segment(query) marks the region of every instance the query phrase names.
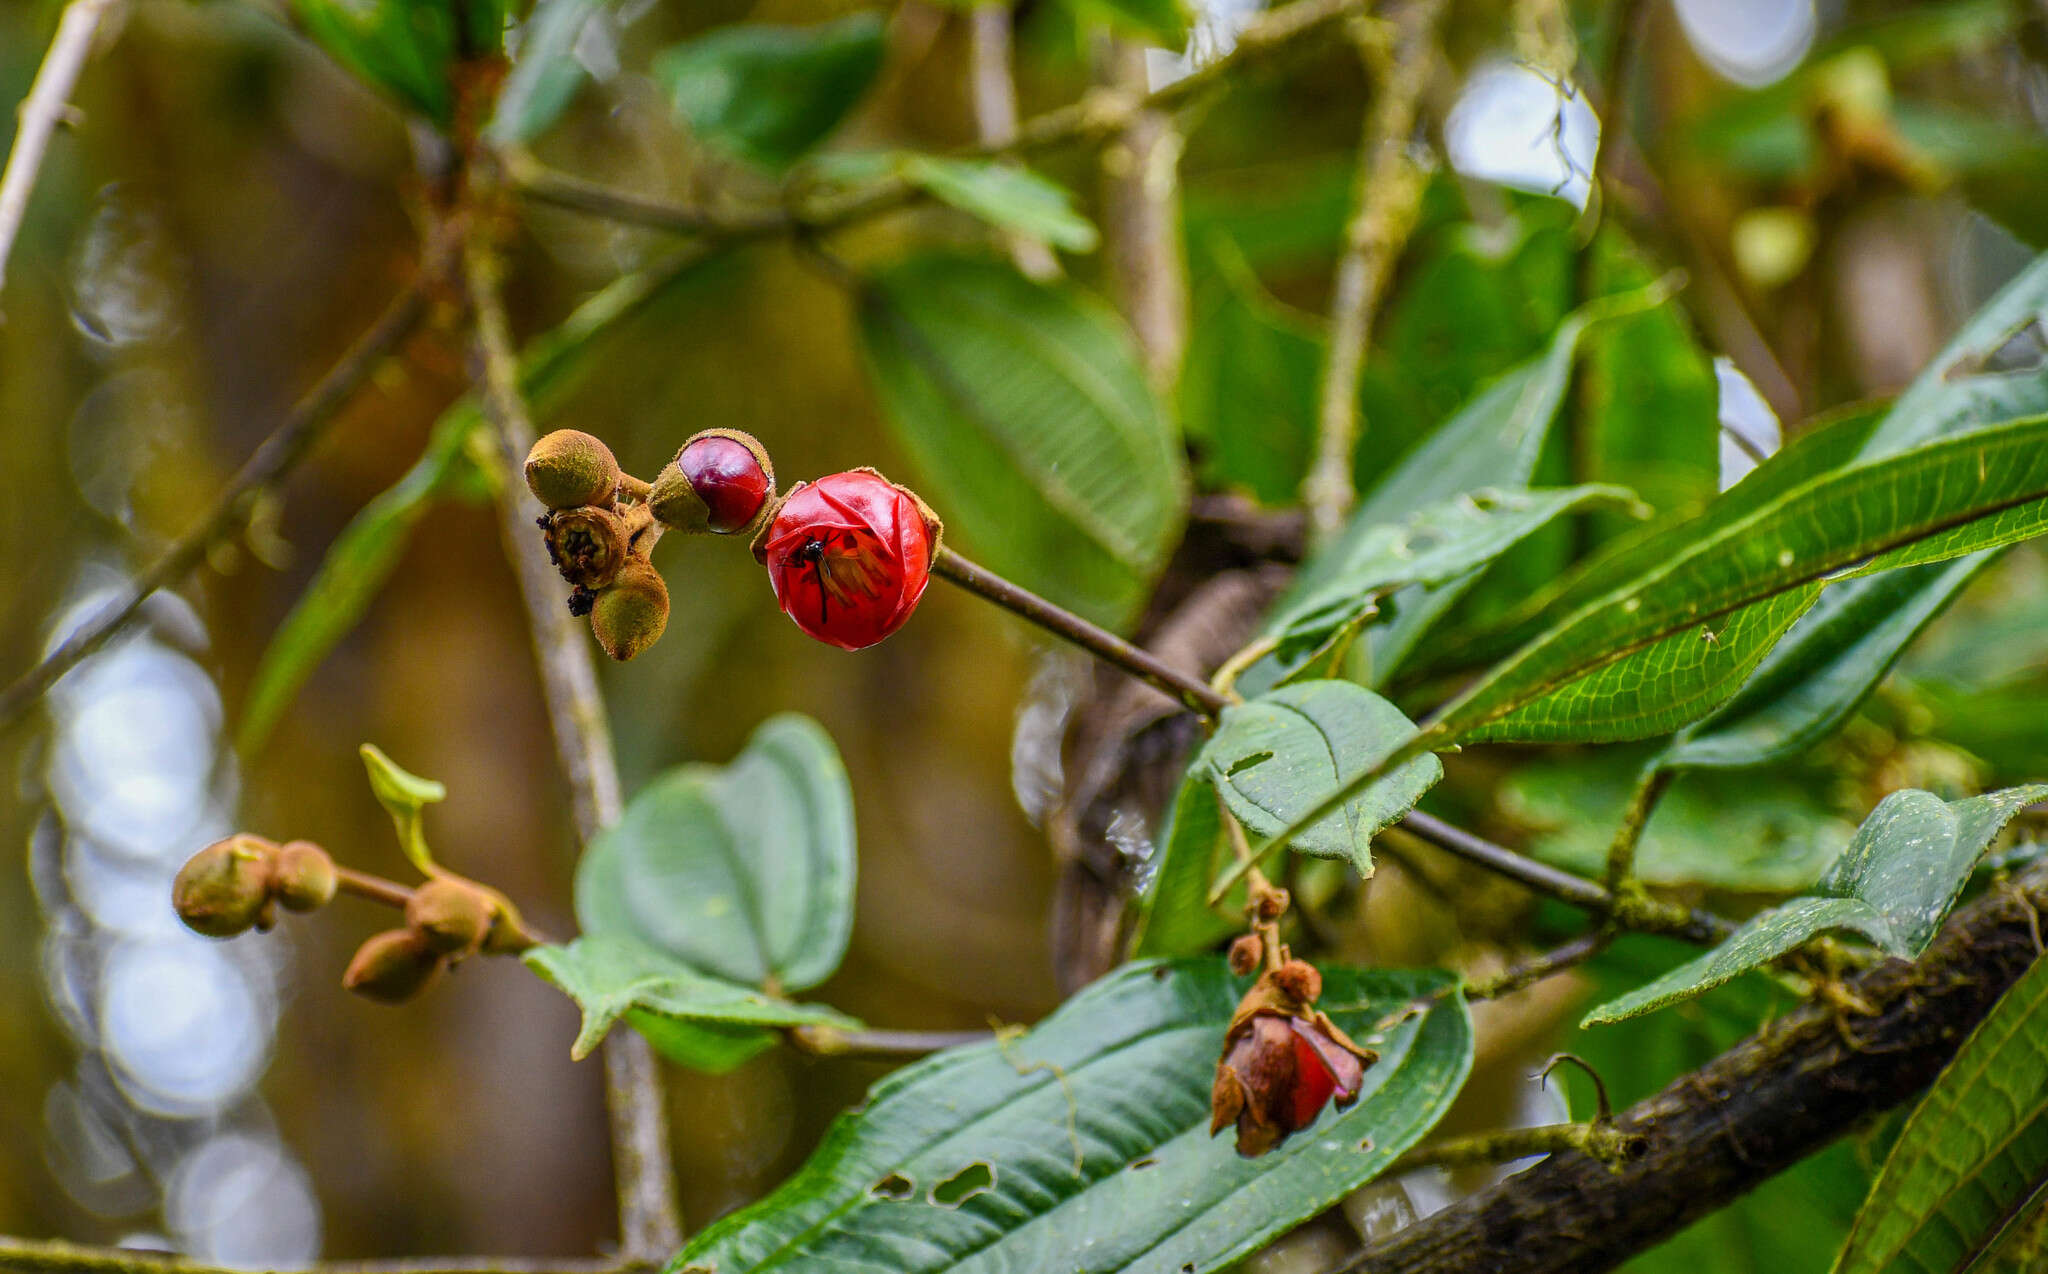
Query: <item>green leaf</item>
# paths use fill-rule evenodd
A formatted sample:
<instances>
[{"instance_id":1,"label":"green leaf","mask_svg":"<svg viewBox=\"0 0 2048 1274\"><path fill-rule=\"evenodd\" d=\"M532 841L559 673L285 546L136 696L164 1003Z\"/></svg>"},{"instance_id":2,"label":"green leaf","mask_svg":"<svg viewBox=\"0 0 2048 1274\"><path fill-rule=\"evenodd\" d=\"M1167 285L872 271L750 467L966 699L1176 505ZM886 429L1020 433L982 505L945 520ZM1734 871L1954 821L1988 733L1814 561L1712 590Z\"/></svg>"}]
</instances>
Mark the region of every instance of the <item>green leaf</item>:
<instances>
[{"instance_id":1,"label":"green leaf","mask_svg":"<svg viewBox=\"0 0 2048 1274\"><path fill-rule=\"evenodd\" d=\"M1318 382L1325 359L1325 343L1319 324L1268 296L1235 244L1219 236L1208 246L1217 266L1217 280L1197 289L1188 348L1182 367L1177 400L1185 433L1201 458L1200 477L1204 487L1241 489L1266 505L1295 505L1312 453Z\"/></svg>"},{"instance_id":2,"label":"green leaf","mask_svg":"<svg viewBox=\"0 0 2048 1274\"><path fill-rule=\"evenodd\" d=\"M736 983L801 991L829 978L843 956L851 927L855 870L854 825L850 793L840 757L822 728L806 717L787 713L764 722L730 766L687 765L666 772L633 798L618 822L594 838L578 866L575 891L578 922L587 935L632 938L704 973Z\"/></svg>"},{"instance_id":3,"label":"green leaf","mask_svg":"<svg viewBox=\"0 0 2048 1274\"><path fill-rule=\"evenodd\" d=\"M885 20L878 12L860 11L832 23L803 28L765 25L733 25L665 50L654 59L651 71L695 136L705 144L768 170L784 169L828 136L867 91L881 68L886 44Z\"/></svg>"},{"instance_id":4,"label":"green leaf","mask_svg":"<svg viewBox=\"0 0 2048 1274\"><path fill-rule=\"evenodd\" d=\"M1328 787L1374 766L1413 732L1413 725L1393 704L1367 689L1347 681L1321 680L1296 683L1223 710L1216 732L1203 748L1194 765L1206 771L1234 815L1254 835L1270 837L1288 825ZM1292 848L1315 856L1350 860L1362 877L1372 875L1371 838L1413 808L1422 795L1442 777L1442 765L1434 755L1425 754L1401 766L1345 803L1341 809L1292 836Z\"/></svg>"},{"instance_id":5,"label":"green leaf","mask_svg":"<svg viewBox=\"0 0 2048 1274\"><path fill-rule=\"evenodd\" d=\"M1808 782L1774 773L1740 775L1705 772L1680 776L1668 789L1644 831L1635 859L1638 878L1651 885L1702 887L1750 893L1784 894L1810 888L1849 840L1855 828L1814 798ZM1602 749L1588 756L1542 760L1515 770L1497 790L1501 812L1529 832L1528 853L1541 860L1591 878L1602 877L1615 828L1635 788L1643 764L1640 754L1611 755Z\"/></svg>"},{"instance_id":6,"label":"green leaf","mask_svg":"<svg viewBox=\"0 0 2048 1274\"><path fill-rule=\"evenodd\" d=\"M1141 882L1135 913L1131 953L1136 957L1188 955L1208 950L1240 930L1245 888L1239 886L1212 907L1207 901L1210 883L1219 874L1227 847L1216 789L1199 757L1184 775L1166 821L1156 837L1155 856Z\"/></svg>"},{"instance_id":7,"label":"green leaf","mask_svg":"<svg viewBox=\"0 0 2048 1274\"><path fill-rule=\"evenodd\" d=\"M1342 632L1363 623L1386 595L1403 586L1439 587L1484 566L1559 517L1591 507L1634 507L1635 497L1626 488L1591 484L1546 490L1510 491L1484 487L1420 509L1402 521L1374 523L1358 535L1347 535L1325 555L1316 586L1296 591L1269 617L1264 632L1278 640L1281 661L1295 663L1302 652L1320 649Z\"/></svg>"},{"instance_id":8,"label":"green leaf","mask_svg":"<svg viewBox=\"0 0 2048 1274\"><path fill-rule=\"evenodd\" d=\"M2042 329L2048 322L2048 255L2040 256L1973 316L1950 343L1898 399L1862 449L1864 460L1894 454L1935 438L2016 417L2048 412L2048 376L2042 376Z\"/></svg>"},{"instance_id":9,"label":"green leaf","mask_svg":"<svg viewBox=\"0 0 2048 1274\"><path fill-rule=\"evenodd\" d=\"M487 133L497 146L521 146L546 131L568 107L587 75L573 51L588 21L602 9L607 0L538 0L524 26L518 52L502 88Z\"/></svg>"},{"instance_id":10,"label":"green leaf","mask_svg":"<svg viewBox=\"0 0 2048 1274\"><path fill-rule=\"evenodd\" d=\"M469 444L478 417L459 410L446 415L436 425L423 453L399 480L365 505L329 546L316 573L266 647L245 701L236 735L237 750L245 757L256 753L296 697L308 677L354 627L398 566L415 526L440 499L488 490L488 478L472 457Z\"/></svg>"},{"instance_id":11,"label":"green leaf","mask_svg":"<svg viewBox=\"0 0 2048 1274\"><path fill-rule=\"evenodd\" d=\"M1618 1021L1682 1000L1778 958L1823 931L1845 929L1859 932L1891 955L1915 959L1932 939L1991 840L2025 806L2048 796L2048 784L2035 784L1951 803L1917 790L1895 792L1878 805L1821 882L1816 893L1759 914L1712 951L1649 984L1594 1009L1585 1020L1585 1026Z\"/></svg>"},{"instance_id":12,"label":"green leaf","mask_svg":"<svg viewBox=\"0 0 2048 1274\"><path fill-rule=\"evenodd\" d=\"M1999 1000L1962 1046L1906 1122L1833 1269L1836 1274L1950 1274L1970 1268L2048 1180L2048 959L2038 960Z\"/></svg>"},{"instance_id":13,"label":"green leaf","mask_svg":"<svg viewBox=\"0 0 2048 1274\"><path fill-rule=\"evenodd\" d=\"M862 348L887 416L947 527L994 570L1098 622L1117 625L1130 618L1178 540L1186 508L1186 474L1174 428L1149 388L1127 329L1101 301L1069 285L1037 285L1006 266L971 258L927 256L896 265L870 281L858 304Z\"/></svg>"},{"instance_id":14,"label":"green leaf","mask_svg":"<svg viewBox=\"0 0 2048 1274\"><path fill-rule=\"evenodd\" d=\"M359 749L374 796L392 818L403 851L417 869L430 876L437 872L425 841L423 827L423 812L426 805L443 801L448 795L444 784L412 774L397 764L376 746L364 742Z\"/></svg>"},{"instance_id":15,"label":"green leaf","mask_svg":"<svg viewBox=\"0 0 2048 1274\"><path fill-rule=\"evenodd\" d=\"M521 957L529 967L576 1002L583 1014L582 1027L572 1047L572 1057L579 1060L593 1051L616 1022L630 1014L716 1028L778 1028L805 1025L852 1027L859 1023L826 1007L787 1002L752 988L704 974L670 955L627 936L600 934L581 937L564 946L533 947Z\"/></svg>"},{"instance_id":16,"label":"green leaf","mask_svg":"<svg viewBox=\"0 0 2048 1274\"><path fill-rule=\"evenodd\" d=\"M1832 733L1887 673L1904 649L1997 554L1985 551L1944 564L1932 564L1875 577L1862 586L1833 585L1765 658L1739 693L1709 716L1680 732L1658 761L1665 768L1738 768L1774 764L1800 757Z\"/></svg>"},{"instance_id":17,"label":"green leaf","mask_svg":"<svg viewBox=\"0 0 2048 1274\"><path fill-rule=\"evenodd\" d=\"M1455 995L1408 1019L1402 1008L1453 984L1446 974L1326 969L1322 1005L1341 1026L1381 1053L1355 1106L1333 1111L1261 1159L1242 1160L1224 1137L1208 1136L1209 1096L1223 1033L1244 984L1211 958L1126 966L1087 988L1035 1029L1017 1038L941 1053L881 1080L858 1111L839 1117L805 1167L765 1200L716 1223L688 1244L671 1267L675 1274L870 1271L900 1274L976 1270L1166 1271L1221 1268L1326 1208L1379 1173L1439 1120L1470 1070L1470 1019Z\"/></svg>"},{"instance_id":18,"label":"green leaf","mask_svg":"<svg viewBox=\"0 0 2048 1274\"><path fill-rule=\"evenodd\" d=\"M395 97L401 104L445 129L453 118L453 93L448 72L457 52L454 21L446 4L413 0L293 0L293 10L306 32L333 57L372 86ZM497 5L484 5L501 15Z\"/></svg>"},{"instance_id":19,"label":"green leaf","mask_svg":"<svg viewBox=\"0 0 2048 1274\"><path fill-rule=\"evenodd\" d=\"M1073 193L1056 182L1018 164L1002 160L952 158L900 151L883 153L834 154L820 157L809 166L821 180L851 185L867 185L892 176L990 224L1075 252L1092 252L1100 241L1095 226L1075 209Z\"/></svg>"},{"instance_id":20,"label":"green leaf","mask_svg":"<svg viewBox=\"0 0 2048 1274\"><path fill-rule=\"evenodd\" d=\"M1163 47L1178 50L1186 43L1191 13L1182 0L1068 0L1069 4L1079 13L1135 34L1146 36Z\"/></svg>"}]
</instances>

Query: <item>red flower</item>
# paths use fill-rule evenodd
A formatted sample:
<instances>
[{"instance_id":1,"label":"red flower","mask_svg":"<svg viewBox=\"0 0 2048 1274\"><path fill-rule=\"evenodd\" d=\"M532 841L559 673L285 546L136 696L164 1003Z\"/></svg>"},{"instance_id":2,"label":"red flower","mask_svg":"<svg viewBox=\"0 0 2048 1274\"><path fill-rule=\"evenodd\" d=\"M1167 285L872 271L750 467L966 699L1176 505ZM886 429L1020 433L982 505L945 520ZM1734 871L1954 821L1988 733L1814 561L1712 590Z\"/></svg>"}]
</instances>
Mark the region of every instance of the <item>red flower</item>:
<instances>
[{"instance_id":1,"label":"red flower","mask_svg":"<svg viewBox=\"0 0 2048 1274\"><path fill-rule=\"evenodd\" d=\"M802 630L818 639L851 651L873 645L894 632L908 619L926 588L938 524L916 496L870 469L856 469L792 487L755 546L756 556L765 563L780 606Z\"/></svg>"},{"instance_id":2,"label":"red flower","mask_svg":"<svg viewBox=\"0 0 2048 1274\"><path fill-rule=\"evenodd\" d=\"M1315 972L1303 963L1291 961L1261 978L1243 999L1228 1031L1212 1090L1212 1135L1234 1123L1237 1131L1236 1148L1243 1157L1259 1157L1311 1123L1332 1099L1342 1109L1359 1096L1365 1070L1378 1055L1353 1043L1327 1016L1312 1009L1313 995L1300 995L1301 990L1319 990L1320 978L1291 975Z\"/></svg>"}]
</instances>

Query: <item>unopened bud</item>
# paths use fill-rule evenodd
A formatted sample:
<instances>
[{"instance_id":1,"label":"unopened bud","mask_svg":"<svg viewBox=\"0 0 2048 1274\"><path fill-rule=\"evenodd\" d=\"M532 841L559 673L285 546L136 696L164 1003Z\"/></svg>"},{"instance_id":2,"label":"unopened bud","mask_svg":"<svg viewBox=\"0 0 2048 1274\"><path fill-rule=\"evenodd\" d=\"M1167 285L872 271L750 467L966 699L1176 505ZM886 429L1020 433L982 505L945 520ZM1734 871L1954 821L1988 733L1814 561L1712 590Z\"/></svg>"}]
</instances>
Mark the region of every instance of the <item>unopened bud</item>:
<instances>
[{"instance_id":1,"label":"unopened bud","mask_svg":"<svg viewBox=\"0 0 2048 1274\"><path fill-rule=\"evenodd\" d=\"M661 576L645 558L631 557L610 587L599 593L591 612L592 631L611 659L628 661L659 639L665 629L670 609L669 593Z\"/></svg>"},{"instance_id":2,"label":"unopened bud","mask_svg":"<svg viewBox=\"0 0 2048 1274\"><path fill-rule=\"evenodd\" d=\"M1258 968L1264 959L1263 943L1258 934L1248 934L1239 935L1231 944L1228 956L1229 966L1233 973L1241 976L1249 974Z\"/></svg>"},{"instance_id":3,"label":"unopened bud","mask_svg":"<svg viewBox=\"0 0 2048 1274\"><path fill-rule=\"evenodd\" d=\"M730 534L748 530L756 525L774 490L773 467L765 448L753 436L737 430L715 429L700 432L689 439L657 477L648 500L655 517L668 526L685 531Z\"/></svg>"},{"instance_id":4,"label":"unopened bud","mask_svg":"<svg viewBox=\"0 0 2048 1274\"><path fill-rule=\"evenodd\" d=\"M1322 979L1319 970L1305 961L1287 960L1271 973L1272 983L1285 994L1302 1005L1312 1004L1319 998L1322 987Z\"/></svg>"},{"instance_id":5,"label":"unopened bud","mask_svg":"<svg viewBox=\"0 0 2048 1274\"><path fill-rule=\"evenodd\" d=\"M549 517L544 538L554 565L564 579L580 588L596 590L613 583L627 559L630 539L624 518L612 509L595 504L558 511Z\"/></svg>"},{"instance_id":6,"label":"unopened bud","mask_svg":"<svg viewBox=\"0 0 2048 1274\"><path fill-rule=\"evenodd\" d=\"M215 937L233 937L257 924L268 898L269 863L276 844L258 836L239 834L217 842L195 853L179 871L173 883L173 904L183 923L198 933Z\"/></svg>"},{"instance_id":7,"label":"unopened bud","mask_svg":"<svg viewBox=\"0 0 2048 1274\"><path fill-rule=\"evenodd\" d=\"M566 509L589 505L609 505L614 499L623 474L612 452L601 440L581 431L566 429L552 432L535 442L525 462L524 473L529 489L549 509Z\"/></svg>"},{"instance_id":8,"label":"unopened bud","mask_svg":"<svg viewBox=\"0 0 2048 1274\"><path fill-rule=\"evenodd\" d=\"M410 929L396 929L375 934L361 945L344 974L343 987L380 1003L398 1004L424 991L437 977L443 965L443 959L429 948L424 937Z\"/></svg>"},{"instance_id":9,"label":"unopened bud","mask_svg":"<svg viewBox=\"0 0 2048 1274\"><path fill-rule=\"evenodd\" d=\"M336 893L337 879L334 864L324 849L309 841L299 840L286 843L277 850L271 861L270 892L275 901L286 909L295 912L310 912L325 906Z\"/></svg>"},{"instance_id":10,"label":"unopened bud","mask_svg":"<svg viewBox=\"0 0 2048 1274\"><path fill-rule=\"evenodd\" d=\"M484 890L465 881L441 877L426 881L415 890L405 909L406 922L410 929L420 935L430 949L439 954L460 957L476 952L489 932L497 909L494 902Z\"/></svg>"}]
</instances>

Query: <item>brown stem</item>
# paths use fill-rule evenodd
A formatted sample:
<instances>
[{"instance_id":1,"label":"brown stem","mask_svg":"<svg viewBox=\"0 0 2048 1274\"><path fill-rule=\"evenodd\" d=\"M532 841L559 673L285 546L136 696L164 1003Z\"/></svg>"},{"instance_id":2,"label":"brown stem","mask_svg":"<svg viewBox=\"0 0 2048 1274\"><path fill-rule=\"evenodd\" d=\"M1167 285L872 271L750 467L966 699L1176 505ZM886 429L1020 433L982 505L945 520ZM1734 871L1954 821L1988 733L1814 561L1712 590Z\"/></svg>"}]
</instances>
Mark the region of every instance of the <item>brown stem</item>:
<instances>
[{"instance_id":1,"label":"brown stem","mask_svg":"<svg viewBox=\"0 0 2048 1274\"><path fill-rule=\"evenodd\" d=\"M431 246L417 273L380 316L246 460L200 522L135 577L125 596L82 624L65 641L0 694L0 727L13 722L57 679L134 621L154 592L180 581L205 558L211 548L243 526L264 491L305 458L340 410L386 358L392 355L420 323L427 311L426 287L445 269L447 250Z\"/></svg>"},{"instance_id":2,"label":"brown stem","mask_svg":"<svg viewBox=\"0 0 2048 1274\"><path fill-rule=\"evenodd\" d=\"M1112 292L1133 333L1154 390L1170 399L1177 385L1188 333L1188 285L1181 240L1177 170L1184 141L1170 111L1148 107L1133 111L1102 153L1104 241ZM1145 46L1132 40L1112 39L1108 42L1105 79L1113 91L1141 101L1147 80Z\"/></svg>"},{"instance_id":3,"label":"brown stem","mask_svg":"<svg viewBox=\"0 0 2048 1274\"><path fill-rule=\"evenodd\" d=\"M0 289L4 289L7 262L24 218L31 193L38 179L49 141L67 113L69 98L93 46L94 38L114 0L71 0L64 10L56 32L27 95L18 108L18 127L0 178Z\"/></svg>"},{"instance_id":4,"label":"brown stem","mask_svg":"<svg viewBox=\"0 0 2048 1274\"><path fill-rule=\"evenodd\" d=\"M1164 692L1190 710L1207 717L1215 717L1230 701L1198 678L1177 670L1143 649L968 560L943 544L933 558L931 572L992 602L1103 659Z\"/></svg>"},{"instance_id":5,"label":"brown stem","mask_svg":"<svg viewBox=\"0 0 2048 1274\"><path fill-rule=\"evenodd\" d=\"M1585 934L1558 947L1515 964L1490 977L1467 984L1464 993L1467 1000L1488 1000L1502 997L1568 970L1596 956L1610 944L1613 934L1602 928Z\"/></svg>"},{"instance_id":6,"label":"brown stem","mask_svg":"<svg viewBox=\"0 0 2048 1274\"><path fill-rule=\"evenodd\" d=\"M893 1059L921 1056L951 1048L985 1043L995 1038L994 1032L984 1030L936 1031L857 1028L847 1029L818 1025L792 1027L784 1033L787 1042L800 1051L818 1056Z\"/></svg>"},{"instance_id":7,"label":"brown stem","mask_svg":"<svg viewBox=\"0 0 2048 1274\"><path fill-rule=\"evenodd\" d=\"M518 366L503 305L498 258L492 246L474 238L465 245L464 264L476 325L478 373L484 410L493 427L501 472L500 512L503 543L518 575L561 767L569 784L579 837L585 844L619 817L621 805L619 777L587 638L566 610L562 588L532 527L538 508L523 482L523 461L535 438L518 385ZM614 1032L603 1046L619 1205L622 1253L631 1262L659 1263L680 1247L682 1230L668 1143L668 1126L655 1058L646 1040L635 1032Z\"/></svg>"},{"instance_id":8,"label":"brown stem","mask_svg":"<svg viewBox=\"0 0 2048 1274\"><path fill-rule=\"evenodd\" d=\"M403 911L414 894L414 889L399 882L336 864L334 870L339 891Z\"/></svg>"},{"instance_id":9,"label":"brown stem","mask_svg":"<svg viewBox=\"0 0 2048 1274\"><path fill-rule=\"evenodd\" d=\"M984 148L998 151L1010 146L1016 137L1018 121L1016 88L1012 66L1012 9L1007 0L980 0L971 12L969 34L970 90L978 143ZM1045 280L1059 276L1061 266L1049 247L1041 240L1014 231L1003 236L1008 250L1019 270L1032 279Z\"/></svg>"},{"instance_id":10,"label":"brown stem","mask_svg":"<svg viewBox=\"0 0 2048 1274\"><path fill-rule=\"evenodd\" d=\"M1918 962L1888 961L1847 981L1851 992L1875 1011L1859 1016L1812 1003L1789 1011L1719 1058L1616 1116L1612 1128L1642 1138L1640 1154L1614 1167L1576 1153L1562 1153L1381 1240L1339 1267L1343 1274L1594 1274L1619 1264L1825 1146L1869 1117L1912 1097L1938 1073L2003 992L2039 957L2035 936L2039 912L2048 907L2048 867L2036 867L2014 882L2015 890L1989 893L1954 917Z\"/></svg>"}]
</instances>

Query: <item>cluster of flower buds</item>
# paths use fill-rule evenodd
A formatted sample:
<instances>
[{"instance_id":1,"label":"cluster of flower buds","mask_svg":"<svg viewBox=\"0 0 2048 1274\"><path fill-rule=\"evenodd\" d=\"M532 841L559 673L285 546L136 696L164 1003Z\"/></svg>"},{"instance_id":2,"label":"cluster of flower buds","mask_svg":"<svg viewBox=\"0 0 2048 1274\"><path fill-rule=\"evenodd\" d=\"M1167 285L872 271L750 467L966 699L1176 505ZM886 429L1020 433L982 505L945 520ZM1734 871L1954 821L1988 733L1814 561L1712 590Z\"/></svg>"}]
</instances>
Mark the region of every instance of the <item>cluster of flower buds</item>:
<instances>
[{"instance_id":1,"label":"cluster of flower buds","mask_svg":"<svg viewBox=\"0 0 2048 1274\"><path fill-rule=\"evenodd\" d=\"M614 659L629 660L660 638L670 611L669 591L648 557L662 530L729 535L752 534L753 555L766 567L780 607L808 635L851 652L875 644L902 627L923 597L942 524L919 497L867 467L799 483L778 499L771 459L756 438L737 430L709 429L690 437L650 485L624 473L604 442L578 430L559 430L537 441L524 464L527 485L550 511L539 520L552 562L573 588L571 612L589 615L597 640Z\"/></svg>"},{"instance_id":2,"label":"cluster of flower buds","mask_svg":"<svg viewBox=\"0 0 2048 1274\"><path fill-rule=\"evenodd\" d=\"M320 846L304 840L281 844L244 832L213 843L193 855L179 871L173 883L173 904L183 923L198 933L214 937L231 937L252 928L265 932L274 925L278 908L307 913L325 905L335 894L338 880L332 860Z\"/></svg>"},{"instance_id":3,"label":"cluster of flower buds","mask_svg":"<svg viewBox=\"0 0 2048 1274\"><path fill-rule=\"evenodd\" d=\"M1228 1029L1213 1085L1211 1136L1235 1123L1237 1153L1254 1158L1275 1148L1291 1134L1309 1126L1332 1098L1340 1109L1354 1102L1360 1093L1365 1069L1378 1060L1377 1054L1357 1045L1314 1005L1321 992L1321 974L1312 964L1287 958L1265 971L1241 1000ZM1252 949L1256 939L1232 950L1233 968L1257 962L1263 951Z\"/></svg>"},{"instance_id":4,"label":"cluster of flower buds","mask_svg":"<svg viewBox=\"0 0 2048 1274\"><path fill-rule=\"evenodd\" d=\"M413 891L405 906L405 926L375 934L361 945L344 974L343 987L375 1001L396 1005L414 997L436 982L444 970L476 954L513 954L533 945L509 900L495 890L461 877L445 874L432 877Z\"/></svg>"}]
</instances>

